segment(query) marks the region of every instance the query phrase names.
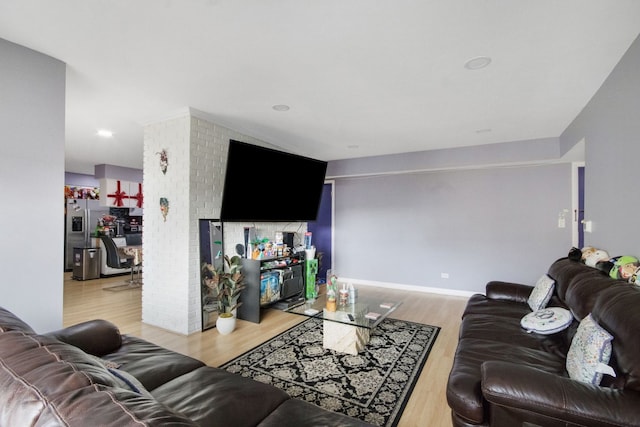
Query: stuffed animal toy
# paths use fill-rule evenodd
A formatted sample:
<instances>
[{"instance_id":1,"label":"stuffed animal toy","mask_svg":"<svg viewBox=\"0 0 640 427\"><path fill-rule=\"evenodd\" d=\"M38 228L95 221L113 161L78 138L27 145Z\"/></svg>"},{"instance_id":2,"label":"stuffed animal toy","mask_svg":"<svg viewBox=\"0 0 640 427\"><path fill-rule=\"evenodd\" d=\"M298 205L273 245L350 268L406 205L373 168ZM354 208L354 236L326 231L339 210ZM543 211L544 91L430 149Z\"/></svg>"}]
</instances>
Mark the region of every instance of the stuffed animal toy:
<instances>
[{"instance_id":1,"label":"stuffed animal toy","mask_svg":"<svg viewBox=\"0 0 640 427\"><path fill-rule=\"evenodd\" d=\"M573 247L572 247L569 252L568 254L568 258L573 261L581 261L582 256L582 252L579 248Z\"/></svg>"},{"instance_id":2,"label":"stuffed animal toy","mask_svg":"<svg viewBox=\"0 0 640 427\"><path fill-rule=\"evenodd\" d=\"M606 251L592 247L584 247L582 250L582 260L586 265L592 267L596 267L597 262L607 261L611 258Z\"/></svg>"},{"instance_id":3,"label":"stuffed animal toy","mask_svg":"<svg viewBox=\"0 0 640 427\"><path fill-rule=\"evenodd\" d=\"M633 284L637 286L640 286L640 267L636 269L629 279L629 283Z\"/></svg>"},{"instance_id":4,"label":"stuffed animal toy","mask_svg":"<svg viewBox=\"0 0 640 427\"><path fill-rule=\"evenodd\" d=\"M613 261L613 267L610 271L609 276L615 279L621 279L629 281L632 276L640 266L640 261L636 257L630 256L621 256L614 259L610 260Z\"/></svg>"}]
</instances>

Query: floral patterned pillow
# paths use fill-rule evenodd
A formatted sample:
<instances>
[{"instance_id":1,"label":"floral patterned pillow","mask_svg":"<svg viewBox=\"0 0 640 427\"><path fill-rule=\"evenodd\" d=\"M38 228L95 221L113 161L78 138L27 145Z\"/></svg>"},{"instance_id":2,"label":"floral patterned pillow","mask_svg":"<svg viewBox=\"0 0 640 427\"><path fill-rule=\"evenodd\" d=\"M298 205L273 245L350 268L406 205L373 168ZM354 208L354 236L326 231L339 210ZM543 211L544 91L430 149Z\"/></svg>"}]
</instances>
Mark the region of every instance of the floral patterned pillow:
<instances>
[{"instance_id":1,"label":"floral patterned pillow","mask_svg":"<svg viewBox=\"0 0 640 427\"><path fill-rule=\"evenodd\" d=\"M528 304L532 311L536 311L545 308L551 297L554 291L555 281L545 274L538 280L535 286L528 299Z\"/></svg>"},{"instance_id":2,"label":"floral patterned pillow","mask_svg":"<svg viewBox=\"0 0 640 427\"><path fill-rule=\"evenodd\" d=\"M567 371L571 379L591 384L599 385L602 379L603 373L615 376L613 369L607 365L610 359L612 350L611 342L613 338L610 334L595 322L590 313L582 320L572 341L567 355L566 364Z\"/></svg>"}]
</instances>

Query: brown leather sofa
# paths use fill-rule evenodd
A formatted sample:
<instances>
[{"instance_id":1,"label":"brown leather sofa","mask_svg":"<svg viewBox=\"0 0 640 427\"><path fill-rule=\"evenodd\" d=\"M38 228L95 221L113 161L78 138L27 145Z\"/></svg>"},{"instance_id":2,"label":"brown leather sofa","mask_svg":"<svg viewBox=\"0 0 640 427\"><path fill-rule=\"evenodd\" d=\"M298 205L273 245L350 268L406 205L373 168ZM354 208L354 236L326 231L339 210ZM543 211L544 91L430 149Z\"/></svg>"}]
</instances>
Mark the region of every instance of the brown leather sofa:
<instances>
[{"instance_id":1,"label":"brown leather sofa","mask_svg":"<svg viewBox=\"0 0 640 427\"><path fill-rule=\"evenodd\" d=\"M94 320L44 335L36 334L27 324L7 310L0 308L0 426L190 426L368 426L362 422L289 397L286 393L274 387L209 366L193 358L171 351L135 337L120 334L114 325L103 320Z\"/></svg>"},{"instance_id":2,"label":"brown leather sofa","mask_svg":"<svg viewBox=\"0 0 640 427\"><path fill-rule=\"evenodd\" d=\"M464 312L459 333L459 340L447 387L447 397L454 426L531 426L640 426L640 288L623 281L613 280L599 270L565 257L552 263L547 274L556 281L554 294L548 306L568 308L574 316L573 322L566 330L550 335L527 333L520 325L521 318L532 311L526 303L533 286L502 282L491 282L486 285L486 295L479 294L471 297ZM590 312L595 321L613 336L610 366L615 370L616 378L605 376L599 386L572 380L566 371L566 356L579 323Z\"/></svg>"}]
</instances>

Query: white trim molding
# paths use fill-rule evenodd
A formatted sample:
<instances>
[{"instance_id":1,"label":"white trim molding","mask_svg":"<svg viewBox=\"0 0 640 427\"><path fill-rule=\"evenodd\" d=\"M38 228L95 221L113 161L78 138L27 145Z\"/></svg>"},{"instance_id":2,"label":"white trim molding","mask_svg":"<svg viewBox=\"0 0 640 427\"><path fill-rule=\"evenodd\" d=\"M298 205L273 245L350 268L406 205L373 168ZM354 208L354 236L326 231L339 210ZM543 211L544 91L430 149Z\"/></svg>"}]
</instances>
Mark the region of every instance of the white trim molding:
<instances>
[{"instance_id":1,"label":"white trim molding","mask_svg":"<svg viewBox=\"0 0 640 427\"><path fill-rule=\"evenodd\" d=\"M478 292L461 290L457 290L445 288L429 287L385 282L381 282L340 277L339 279L339 283L350 283L359 286L367 286L385 288L397 290L413 291L417 292L438 294L442 295L466 297L470 297L475 294L480 293Z\"/></svg>"}]
</instances>

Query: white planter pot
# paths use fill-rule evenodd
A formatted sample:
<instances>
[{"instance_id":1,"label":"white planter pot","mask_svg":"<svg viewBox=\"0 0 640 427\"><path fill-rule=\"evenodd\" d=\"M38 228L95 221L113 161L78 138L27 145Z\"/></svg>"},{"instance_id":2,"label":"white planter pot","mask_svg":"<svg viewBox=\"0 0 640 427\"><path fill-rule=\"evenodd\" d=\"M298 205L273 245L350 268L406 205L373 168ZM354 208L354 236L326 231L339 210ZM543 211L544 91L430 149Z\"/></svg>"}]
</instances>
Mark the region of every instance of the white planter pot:
<instances>
[{"instance_id":1,"label":"white planter pot","mask_svg":"<svg viewBox=\"0 0 640 427\"><path fill-rule=\"evenodd\" d=\"M235 316L228 317L224 317L218 316L216 323L216 328L218 329L219 333L223 335L227 335L231 333L235 329L236 321Z\"/></svg>"}]
</instances>

